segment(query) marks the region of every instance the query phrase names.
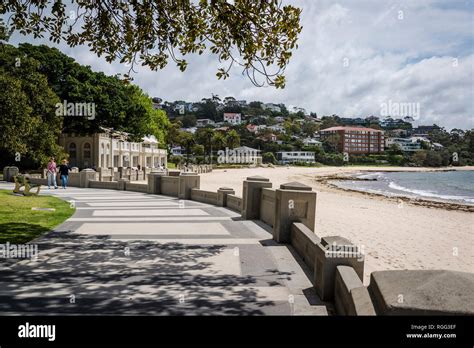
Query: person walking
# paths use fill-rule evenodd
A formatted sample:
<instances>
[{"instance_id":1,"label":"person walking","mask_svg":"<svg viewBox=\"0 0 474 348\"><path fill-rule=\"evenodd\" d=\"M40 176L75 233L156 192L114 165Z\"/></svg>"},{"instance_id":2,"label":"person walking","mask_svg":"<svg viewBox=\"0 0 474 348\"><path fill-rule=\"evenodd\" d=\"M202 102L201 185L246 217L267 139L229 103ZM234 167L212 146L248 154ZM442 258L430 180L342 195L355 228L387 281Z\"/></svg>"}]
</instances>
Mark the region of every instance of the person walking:
<instances>
[{"instance_id":1,"label":"person walking","mask_svg":"<svg viewBox=\"0 0 474 348\"><path fill-rule=\"evenodd\" d=\"M58 188L56 180L57 170L57 168L54 157L51 157L47 165L47 173L48 189L50 189L51 183L53 184L55 189L57 189Z\"/></svg>"},{"instance_id":2,"label":"person walking","mask_svg":"<svg viewBox=\"0 0 474 348\"><path fill-rule=\"evenodd\" d=\"M68 176L70 168L66 159L63 159L59 168L60 177L61 177L62 188L65 189L67 188L68 180Z\"/></svg>"}]
</instances>

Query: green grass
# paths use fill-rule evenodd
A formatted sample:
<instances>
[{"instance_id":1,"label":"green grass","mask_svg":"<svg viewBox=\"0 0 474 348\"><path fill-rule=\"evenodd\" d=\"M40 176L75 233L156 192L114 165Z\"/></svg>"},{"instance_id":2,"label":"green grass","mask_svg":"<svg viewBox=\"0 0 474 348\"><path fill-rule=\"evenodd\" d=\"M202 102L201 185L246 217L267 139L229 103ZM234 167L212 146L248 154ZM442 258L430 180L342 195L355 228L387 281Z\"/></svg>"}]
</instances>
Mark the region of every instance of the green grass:
<instances>
[{"instance_id":1,"label":"green grass","mask_svg":"<svg viewBox=\"0 0 474 348\"><path fill-rule=\"evenodd\" d=\"M28 197L15 195L9 190L0 190L0 243L9 242L13 244L23 244L51 230L74 214L75 208L71 208L69 203L58 198L49 196L32 196ZM40 211L30 210L34 207L41 208L54 208L56 211Z\"/></svg>"},{"instance_id":2,"label":"green grass","mask_svg":"<svg viewBox=\"0 0 474 348\"><path fill-rule=\"evenodd\" d=\"M176 169L176 165L177 164L170 162L167 163L167 168L170 169Z\"/></svg>"}]
</instances>

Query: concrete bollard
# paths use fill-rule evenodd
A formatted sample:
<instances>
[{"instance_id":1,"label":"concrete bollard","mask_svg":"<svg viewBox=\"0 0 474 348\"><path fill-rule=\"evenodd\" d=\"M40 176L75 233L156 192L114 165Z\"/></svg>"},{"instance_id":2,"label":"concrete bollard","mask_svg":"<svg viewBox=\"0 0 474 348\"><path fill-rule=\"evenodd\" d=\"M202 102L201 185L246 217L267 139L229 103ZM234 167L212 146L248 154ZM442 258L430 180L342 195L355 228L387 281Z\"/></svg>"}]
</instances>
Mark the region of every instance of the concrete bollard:
<instances>
[{"instance_id":1,"label":"concrete bollard","mask_svg":"<svg viewBox=\"0 0 474 348\"><path fill-rule=\"evenodd\" d=\"M259 176L253 176L251 177L247 177L243 184L243 190L242 213L242 218L248 220L255 219L259 219L260 215L261 188L271 188L272 184L269 179Z\"/></svg>"},{"instance_id":2,"label":"concrete bollard","mask_svg":"<svg viewBox=\"0 0 474 348\"><path fill-rule=\"evenodd\" d=\"M124 178L120 178L118 181L118 190L124 190L125 192L126 188L126 183L130 181L129 180Z\"/></svg>"},{"instance_id":3,"label":"concrete bollard","mask_svg":"<svg viewBox=\"0 0 474 348\"><path fill-rule=\"evenodd\" d=\"M361 281L363 281L364 265L364 255L359 247L351 243L348 239L338 236L322 237L321 242L316 245L316 256L314 268L314 282L317 293L324 301L333 299L335 290L336 272L339 265L352 267Z\"/></svg>"},{"instance_id":4,"label":"concrete bollard","mask_svg":"<svg viewBox=\"0 0 474 348\"><path fill-rule=\"evenodd\" d=\"M165 174L164 170L161 172L153 172L149 174L148 175L148 193L155 194L161 194L161 179Z\"/></svg>"},{"instance_id":5,"label":"concrete bollard","mask_svg":"<svg viewBox=\"0 0 474 348\"><path fill-rule=\"evenodd\" d=\"M198 174L192 173L181 173L179 177L179 179L178 198L183 199L190 199L191 197L191 189L195 188L198 189L200 188L200 177Z\"/></svg>"},{"instance_id":6,"label":"concrete bollard","mask_svg":"<svg viewBox=\"0 0 474 348\"><path fill-rule=\"evenodd\" d=\"M8 182L12 182L13 181L13 177L19 174L19 168L15 166L7 166L3 168L3 180Z\"/></svg>"},{"instance_id":7,"label":"concrete bollard","mask_svg":"<svg viewBox=\"0 0 474 348\"><path fill-rule=\"evenodd\" d=\"M226 207L227 205L227 195L230 194L235 194L235 190L234 190L231 188L222 187L217 190L217 205L222 207Z\"/></svg>"},{"instance_id":8,"label":"concrete bollard","mask_svg":"<svg viewBox=\"0 0 474 348\"><path fill-rule=\"evenodd\" d=\"M96 178L96 172L92 169L84 169L79 173L80 177L79 180L79 184L81 188L88 188L89 186L89 181L97 179Z\"/></svg>"},{"instance_id":9,"label":"concrete bollard","mask_svg":"<svg viewBox=\"0 0 474 348\"><path fill-rule=\"evenodd\" d=\"M274 240L280 243L290 243L291 239L291 227L293 222L301 222L313 232L315 227L316 192L313 192L311 187L297 182L290 182L292 183L282 184L279 189L276 189L275 196L275 223L273 227L273 236Z\"/></svg>"}]
</instances>

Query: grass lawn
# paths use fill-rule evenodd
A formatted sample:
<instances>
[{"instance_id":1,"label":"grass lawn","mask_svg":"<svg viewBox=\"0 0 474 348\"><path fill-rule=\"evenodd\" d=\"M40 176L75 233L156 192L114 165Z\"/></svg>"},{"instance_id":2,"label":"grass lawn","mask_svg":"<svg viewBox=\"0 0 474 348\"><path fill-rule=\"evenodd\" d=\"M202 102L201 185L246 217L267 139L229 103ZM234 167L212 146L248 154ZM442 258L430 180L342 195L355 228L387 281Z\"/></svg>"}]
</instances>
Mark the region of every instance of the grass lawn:
<instances>
[{"instance_id":1,"label":"grass lawn","mask_svg":"<svg viewBox=\"0 0 474 348\"><path fill-rule=\"evenodd\" d=\"M4 245L7 241L13 244L23 244L51 230L71 216L74 212L76 208L71 208L69 203L58 198L49 196L33 196L27 197L14 195L11 190L0 190L0 243ZM54 208L55 211L30 210L34 207L39 208Z\"/></svg>"}]
</instances>

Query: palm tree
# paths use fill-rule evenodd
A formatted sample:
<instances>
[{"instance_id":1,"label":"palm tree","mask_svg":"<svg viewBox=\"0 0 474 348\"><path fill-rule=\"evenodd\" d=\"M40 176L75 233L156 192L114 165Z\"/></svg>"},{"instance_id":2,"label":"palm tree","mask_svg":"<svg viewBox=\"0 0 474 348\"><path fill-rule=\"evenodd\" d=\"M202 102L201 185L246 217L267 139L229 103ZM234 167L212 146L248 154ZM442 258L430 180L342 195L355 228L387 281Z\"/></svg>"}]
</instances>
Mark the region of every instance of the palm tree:
<instances>
[{"instance_id":1,"label":"palm tree","mask_svg":"<svg viewBox=\"0 0 474 348\"><path fill-rule=\"evenodd\" d=\"M236 147L240 145L240 137L238 133L234 130L233 129L229 131L226 136L226 143L227 147L231 148L231 149Z\"/></svg>"},{"instance_id":2,"label":"palm tree","mask_svg":"<svg viewBox=\"0 0 474 348\"><path fill-rule=\"evenodd\" d=\"M186 167L189 163L189 156L191 152L191 150L195 142L194 138L192 134L188 132L182 132L180 135L180 145L184 147L185 148L186 156Z\"/></svg>"},{"instance_id":3,"label":"palm tree","mask_svg":"<svg viewBox=\"0 0 474 348\"><path fill-rule=\"evenodd\" d=\"M213 146L218 150L222 149L226 143L226 140L224 136L221 132L215 132L213 135L212 140Z\"/></svg>"}]
</instances>

